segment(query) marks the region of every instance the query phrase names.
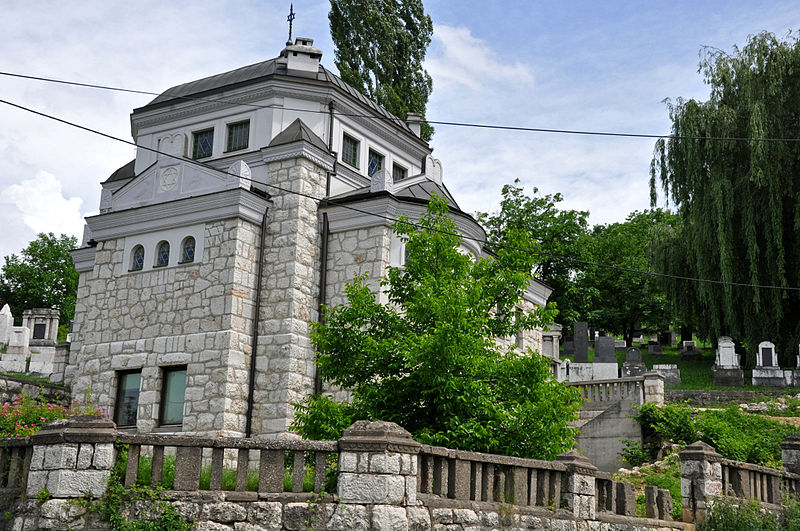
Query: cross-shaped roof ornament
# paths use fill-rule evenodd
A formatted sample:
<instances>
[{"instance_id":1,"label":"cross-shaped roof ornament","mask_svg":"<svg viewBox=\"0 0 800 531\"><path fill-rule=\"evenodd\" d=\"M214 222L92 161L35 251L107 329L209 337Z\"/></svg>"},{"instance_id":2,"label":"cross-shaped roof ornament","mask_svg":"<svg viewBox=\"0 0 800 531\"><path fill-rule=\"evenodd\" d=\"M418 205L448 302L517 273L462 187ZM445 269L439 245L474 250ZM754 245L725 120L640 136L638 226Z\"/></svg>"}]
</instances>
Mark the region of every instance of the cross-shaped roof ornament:
<instances>
[{"instance_id":1,"label":"cross-shaped roof ornament","mask_svg":"<svg viewBox=\"0 0 800 531\"><path fill-rule=\"evenodd\" d=\"M287 44L291 44L292 42L292 29L293 21L295 18L295 14L293 10L293 4L290 4L290 12L287 18L288 24L289 22L289 37L287 43Z\"/></svg>"}]
</instances>

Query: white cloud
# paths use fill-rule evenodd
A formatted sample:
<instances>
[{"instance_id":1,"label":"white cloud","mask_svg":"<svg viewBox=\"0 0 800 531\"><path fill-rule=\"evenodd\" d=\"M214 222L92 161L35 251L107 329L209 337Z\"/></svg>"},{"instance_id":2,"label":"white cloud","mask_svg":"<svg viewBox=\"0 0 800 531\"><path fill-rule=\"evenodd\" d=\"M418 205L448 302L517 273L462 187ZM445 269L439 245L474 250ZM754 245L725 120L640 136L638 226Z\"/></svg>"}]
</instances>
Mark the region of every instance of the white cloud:
<instances>
[{"instance_id":1,"label":"white cloud","mask_svg":"<svg viewBox=\"0 0 800 531\"><path fill-rule=\"evenodd\" d=\"M11 205L12 209L6 209L3 218L9 215L15 215L21 218L25 226L35 233L44 232L52 232L63 233L80 238L84 224L80 209L83 201L80 197L64 197L61 183L53 174L43 171L39 171L34 178L24 180L17 184L13 184L0 191L0 203Z\"/></svg>"},{"instance_id":2,"label":"white cloud","mask_svg":"<svg viewBox=\"0 0 800 531\"><path fill-rule=\"evenodd\" d=\"M434 28L434 36L435 46L440 46L440 52L427 60L425 65L434 79L436 90L443 90L467 88L474 91L485 92L495 88L497 84L532 85L535 77L529 67L521 63L510 61L513 50L512 46L502 50L495 50L486 42L473 36L470 29L462 26L458 27L437 24Z\"/></svg>"}]
</instances>

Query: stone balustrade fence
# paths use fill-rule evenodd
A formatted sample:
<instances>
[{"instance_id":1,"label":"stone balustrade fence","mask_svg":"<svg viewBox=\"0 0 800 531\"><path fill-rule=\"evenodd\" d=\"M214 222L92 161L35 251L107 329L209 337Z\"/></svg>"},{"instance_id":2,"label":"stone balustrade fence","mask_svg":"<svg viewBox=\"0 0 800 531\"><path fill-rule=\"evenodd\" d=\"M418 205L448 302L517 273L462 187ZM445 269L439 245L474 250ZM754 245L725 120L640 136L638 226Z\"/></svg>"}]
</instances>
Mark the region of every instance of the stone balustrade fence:
<instances>
[{"instance_id":1,"label":"stone balustrade fence","mask_svg":"<svg viewBox=\"0 0 800 531\"><path fill-rule=\"evenodd\" d=\"M664 402L664 376L655 372L648 372L641 376L615 379L584 381L586 382L570 382L566 385L579 388L582 397L586 400L584 409L589 410L605 409L615 403L625 401L640 405L646 402L651 402L662 406Z\"/></svg>"}]
</instances>

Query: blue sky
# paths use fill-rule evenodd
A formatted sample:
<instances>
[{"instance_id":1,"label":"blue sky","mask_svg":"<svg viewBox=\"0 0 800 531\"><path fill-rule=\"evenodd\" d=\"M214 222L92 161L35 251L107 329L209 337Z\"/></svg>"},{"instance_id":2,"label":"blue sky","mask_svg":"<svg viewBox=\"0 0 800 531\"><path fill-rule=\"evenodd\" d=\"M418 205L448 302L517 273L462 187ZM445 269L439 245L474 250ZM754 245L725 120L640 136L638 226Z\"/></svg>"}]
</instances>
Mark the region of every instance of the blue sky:
<instances>
[{"instance_id":1,"label":"blue sky","mask_svg":"<svg viewBox=\"0 0 800 531\"><path fill-rule=\"evenodd\" d=\"M800 25L800 2L523 2L428 0L425 5L436 26L426 65L435 83L427 114L430 119L549 128L665 134L670 129L664 98L706 98L708 91L697 71L699 49L705 45L730 50L734 44L744 45L748 35L767 30L781 37ZM286 39L288 2L250 1L162 3L153 1L121 2L85 0L81 2L15 2L5 6L0 25L0 70L154 91L277 56ZM654 140L493 131L438 126L432 145L443 165L445 182L466 211L492 210L498 206L501 187L516 178L543 193L563 193L563 207L590 211L592 224L622 221L631 210L648 208L648 171ZM0 105L0 257L18 251L40 231L81 233L83 216L97 211L101 181L133 156L133 148ZM129 112L150 98L0 77L0 97L130 139ZM322 63L333 70L334 55L327 24L328 1L295 1L295 35L312 37L324 53Z\"/></svg>"}]
</instances>

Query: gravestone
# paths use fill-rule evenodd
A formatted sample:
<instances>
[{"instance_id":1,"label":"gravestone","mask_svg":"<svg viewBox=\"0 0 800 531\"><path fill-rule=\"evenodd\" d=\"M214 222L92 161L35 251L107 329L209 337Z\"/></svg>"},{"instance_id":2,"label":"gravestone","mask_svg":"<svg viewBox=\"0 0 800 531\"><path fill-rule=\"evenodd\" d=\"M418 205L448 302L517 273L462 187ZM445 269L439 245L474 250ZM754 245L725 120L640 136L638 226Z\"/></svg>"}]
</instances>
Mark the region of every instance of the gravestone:
<instances>
[{"instance_id":1,"label":"gravestone","mask_svg":"<svg viewBox=\"0 0 800 531\"><path fill-rule=\"evenodd\" d=\"M622 368L622 377L635 377L643 375L647 371L647 367L642 361L642 355L640 350L634 346L626 349L626 358Z\"/></svg>"},{"instance_id":2,"label":"gravestone","mask_svg":"<svg viewBox=\"0 0 800 531\"><path fill-rule=\"evenodd\" d=\"M595 350L594 363L608 363L612 362L617 363L617 360L615 350L615 341L613 337L607 336L599 336L595 342Z\"/></svg>"},{"instance_id":3,"label":"gravestone","mask_svg":"<svg viewBox=\"0 0 800 531\"><path fill-rule=\"evenodd\" d=\"M655 355L659 356L663 355L663 350L661 345L655 342L650 342L648 345L648 354L651 355Z\"/></svg>"},{"instance_id":4,"label":"gravestone","mask_svg":"<svg viewBox=\"0 0 800 531\"><path fill-rule=\"evenodd\" d=\"M13 317L9 305L5 304L0 312L0 347L8 344L13 324Z\"/></svg>"},{"instance_id":5,"label":"gravestone","mask_svg":"<svg viewBox=\"0 0 800 531\"><path fill-rule=\"evenodd\" d=\"M574 356L574 363L588 363L588 322L576 322L573 326L574 336L573 334L574 348L575 349Z\"/></svg>"},{"instance_id":6,"label":"gravestone","mask_svg":"<svg viewBox=\"0 0 800 531\"><path fill-rule=\"evenodd\" d=\"M677 334L673 331L667 331L665 332L659 333L658 337L660 338L658 340L661 346L674 346L677 340Z\"/></svg>"},{"instance_id":7,"label":"gravestone","mask_svg":"<svg viewBox=\"0 0 800 531\"><path fill-rule=\"evenodd\" d=\"M615 340L614 343L614 347L616 352L625 352L627 347L626 341L624 339L622 340Z\"/></svg>"},{"instance_id":8,"label":"gravestone","mask_svg":"<svg viewBox=\"0 0 800 531\"><path fill-rule=\"evenodd\" d=\"M759 344L756 356L756 367L754 367L752 374L752 384L756 386L763 386L775 388L782 388L792 384L793 371L783 371L778 364L778 358L774 343L765 341Z\"/></svg>"},{"instance_id":9,"label":"gravestone","mask_svg":"<svg viewBox=\"0 0 800 531\"><path fill-rule=\"evenodd\" d=\"M575 354L574 343L572 337L565 337L564 342L564 346L563 350L564 356L571 356Z\"/></svg>"},{"instance_id":10,"label":"gravestone","mask_svg":"<svg viewBox=\"0 0 800 531\"><path fill-rule=\"evenodd\" d=\"M714 385L733 387L739 387L743 385L743 371L740 365L740 356L736 352L735 345L731 338L726 336L723 336L718 339L718 346L716 354L716 361L714 367L712 368Z\"/></svg>"},{"instance_id":11,"label":"gravestone","mask_svg":"<svg viewBox=\"0 0 800 531\"><path fill-rule=\"evenodd\" d=\"M697 360L701 359L701 353L697 347L695 341L682 341L680 349L680 360Z\"/></svg>"},{"instance_id":12,"label":"gravestone","mask_svg":"<svg viewBox=\"0 0 800 531\"><path fill-rule=\"evenodd\" d=\"M673 387L681 384L681 379L680 372L676 364L653 364L653 371L663 375L665 379L664 383L665 387Z\"/></svg>"}]
</instances>

